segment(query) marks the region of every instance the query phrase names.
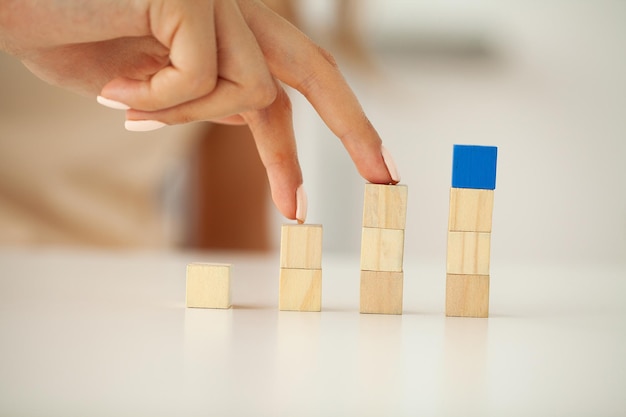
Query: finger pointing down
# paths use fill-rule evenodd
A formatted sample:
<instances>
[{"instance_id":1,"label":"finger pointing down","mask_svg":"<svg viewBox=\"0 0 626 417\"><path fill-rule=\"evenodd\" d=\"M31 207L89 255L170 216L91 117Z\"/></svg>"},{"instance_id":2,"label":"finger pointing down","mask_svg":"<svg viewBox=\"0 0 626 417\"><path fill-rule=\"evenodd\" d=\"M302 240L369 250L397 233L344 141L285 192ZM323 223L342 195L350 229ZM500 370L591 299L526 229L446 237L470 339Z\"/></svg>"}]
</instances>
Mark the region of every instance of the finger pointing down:
<instances>
[{"instance_id":1,"label":"finger pointing down","mask_svg":"<svg viewBox=\"0 0 626 417\"><path fill-rule=\"evenodd\" d=\"M306 195L302 186L302 174L298 159L294 132L293 128L291 103L285 90L277 82L277 93L276 98L272 104L264 109L247 112L242 115L252 131L260 157L266 169L271 189L273 201L281 213L289 219L296 219L300 222L304 222L306 217Z\"/></svg>"}]
</instances>

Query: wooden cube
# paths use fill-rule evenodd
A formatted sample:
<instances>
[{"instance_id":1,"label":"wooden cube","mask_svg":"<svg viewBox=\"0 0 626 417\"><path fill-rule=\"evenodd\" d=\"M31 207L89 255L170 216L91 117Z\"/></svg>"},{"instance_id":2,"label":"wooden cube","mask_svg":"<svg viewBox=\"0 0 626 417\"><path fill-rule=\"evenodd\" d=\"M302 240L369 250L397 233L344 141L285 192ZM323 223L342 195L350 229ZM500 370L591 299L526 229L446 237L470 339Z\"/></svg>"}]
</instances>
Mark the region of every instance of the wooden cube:
<instances>
[{"instance_id":1,"label":"wooden cube","mask_svg":"<svg viewBox=\"0 0 626 417\"><path fill-rule=\"evenodd\" d=\"M395 229L405 229L407 202L408 187L404 185L391 185L371 184L367 183L365 187L363 218L363 227Z\"/></svg>"},{"instance_id":2,"label":"wooden cube","mask_svg":"<svg viewBox=\"0 0 626 417\"><path fill-rule=\"evenodd\" d=\"M298 311L312 311L317 312L321 311L321 296L322 270L318 269L295 269L281 268L280 272L279 293L279 310Z\"/></svg>"},{"instance_id":3,"label":"wooden cube","mask_svg":"<svg viewBox=\"0 0 626 417\"><path fill-rule=\"evenodd\" d=\"M446 282L446 316L465 317L475 317L486 318L489 314L489 283L490 279L489 275L462 275L448 274Z\"/></svg>"},{"instance_id":4,"label":"wooden cube","mask_svg":"<svg viewBox=\"0 0 626 417\"><path fill-rule=\"evenodd\" d=\"M494 190L459 188L451 188L450 194L449 231L491 232L492 228L492 217L494 197Z\"/></svg>"},{"instance_id":5,"label":"wooden cube","mask_svg":"<svg viewBox=\"0 0 626 417\"><path fill-rule=\"evenodd\" d=\"M489 275L490 257L490 233L474 232L448 232L447 257L447 273L454 274Z\"/></svg>"},{"instance_id":6,"label":"wooden cube","mask_svg":"<svg viewBox=\"0 0 626 417\"><path fill-rule=\"evenodd\" d=\"M404 235L404 230L392 229L370 228L362 228L361 263L361 270L368 271L386 271L403 272Z\"/></svg>"},{"instance_id":7,"label":"wooden cube","mask_svg":"<svg viewBox=\"0 0 626 417\"><path fill-rule=\"evenodd\" d=\"M321 269L322 265L322 225L296 224L283 224L281 233L280 267L294 269Z\"/></svg>"},{"instance_id":8,"label":"wooden cube","mask_svg":"<svg viewBox=\"0 0 626 417\"><path fill-rule=\"evenodd\" d=\"M230 275L231 265L225 264L194 263L187 265L186 284L186 307L209 308L216 308L225 309L231 307L231 296Z\"/></svg>"},{"instance_id":9,"label":"wooden cube","mask_svg":"<svg viewBox=\"0 0 626 417\"><path fill-rule=\"evenodd\" d=\"M361 271L360 290L360 313L386 314L402 314L403 292L403 272Z\"/></svg>"}]
</instances>

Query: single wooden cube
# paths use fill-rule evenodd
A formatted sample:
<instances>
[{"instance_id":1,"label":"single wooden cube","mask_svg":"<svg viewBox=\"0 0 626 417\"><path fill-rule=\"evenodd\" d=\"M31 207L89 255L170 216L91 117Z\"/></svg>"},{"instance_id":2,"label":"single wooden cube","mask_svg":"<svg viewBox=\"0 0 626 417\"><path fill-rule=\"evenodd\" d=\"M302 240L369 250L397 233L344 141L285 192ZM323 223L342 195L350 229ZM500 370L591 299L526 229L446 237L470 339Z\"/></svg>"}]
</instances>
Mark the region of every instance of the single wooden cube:
<instances>
[{"instance_id":1,"label":"single wooden cube","mask_svg":"<svg viewBox=\"0 0 626 417\"><path fill-rule=\"evenodd\" d=\"M298 224L282 224L281 235L280 267L294 269L322 269L322 225Z\"/></svg>"},{"instance_id":2,"label":"single wooden cube","mask_svg":"<svg viewBox=\"0 0 626 417\"><path fill-rule=\"evenodd\" d=\"M447 274L446 287L446 316L463 317L473 317L486 318L489 314L489 287L490 279L489 275L463 275Z\"/></svg>"},{"instance_id":3,"label":"single wooden cube","mask_svg":"<svg viewBox=\"0 0 626 417\"><path fill-rule=\"evenodd\" d=\"M321 299L322 269L295 269L281 268L280 272L279 293L279 310L296 311L308 311L317 312L321 311Z\"/></svg>"},{"instance_id":4,"label":"single wooden cube","mask_svg":"<svg viewBox=\"0 0 626 417\"><path fill-rule=\"evenodd\" d=\"M186 284L186 303L187 307L205 308L214 308L225 309L231 307L231 296L230 275L231 265L227 264L192 263L187 265Z\"/></svg>"},{"instance_id":5,"label":"single wooden cube","mask_svg":"<svg viewBox=\"0 0 626 417\"><path fill-rule=\"evenodd\" d=\"M365 184L365 191L363 211L363 227L395 229L405 229L408 188L406 185L392 185L370 184Z\"/></svg>"},{"instance_id":6,"label":"single wooden cube","mask_svg":"<svg viewBox=\"0 0 626 417\"><path fill-rule=\"evenodd\" d=\"M488 232L492 232L492 217L494 197L494 190L459 188L452 187L450 191L449 231L461 231Z\"/></svg>"},{"instance_id":7,"label":"single wooden cube","mask_svg":"<svg viewBox=\"0 0 626 417\"><path fill-rule=\"evenodd\" d=\"M447 273L452 274L489 275L490 259L490 233L474 232L448 232L447 257Z\"/></svg>"},{"instance_id":8,"label":"single wooden cube","mask_svg":"<svg viewBox=\"0 0 626 417\"><path fill-rule=\"evenodd\" d=\"M360 290L360 313L387 314L402 314L403 294L403 272L361 271Z\"/></svg>"},{"instance_id":9,"label":"single wooden cube","mask_svg":"<svg viewBox=\"0 0 626 417\"><path fill-rule=\"evenodd\" d=\"M404 235L404 230L372 228L362 228L361 263L361 270L370 271L384 271L403 272Z\"/></svg>"}]
</instances>

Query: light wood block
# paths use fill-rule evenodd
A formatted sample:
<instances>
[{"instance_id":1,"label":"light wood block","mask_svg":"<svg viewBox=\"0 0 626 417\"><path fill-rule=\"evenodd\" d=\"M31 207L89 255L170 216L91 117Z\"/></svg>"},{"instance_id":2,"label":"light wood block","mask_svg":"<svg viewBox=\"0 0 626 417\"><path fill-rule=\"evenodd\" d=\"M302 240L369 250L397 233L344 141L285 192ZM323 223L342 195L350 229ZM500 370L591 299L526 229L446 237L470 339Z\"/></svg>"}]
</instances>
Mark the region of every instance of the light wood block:
<instances>
[{"instance_id":1,"label":"light wood block","mask_svg":"<svg viewBox=\"0 0 626 417\"><path fill-rule=\"evenodd\" d=\"M392 229L368 228L362 228L361 263L361 270L368 271L386 271L403 272L404 235L404 230Z\"/></svg>"},{"instance_id":2,"label":"light wood block","mask_svg":"<svg viewBox=\"0 0 626 417\"><path fill-rule=\"evenodd\" d=\"M462 275L448 274L446 282L446 316L465 317L475 317L486 318L489 314L489 287L490 279L489 275Z\"/></svg>"},{"instance_id":3,"label":"light wood block","mask_svg":"<svg viewBox=\"0 0 626 417\"><path fill-rule=\"evenodd\" d=\"M321 298L322 270L318 269L293 269L281 268L280 272L279 295L279 310L298 311L312 311L317 312L321 311Z\"/></svg>"},{"instance_id":4,"label":"light wood block","mask_svg":"<svg viewBox=\"0 0 626 417\"><path fill-rule=\"evenodd\" d=\"M386 314L402 314L403 294L403 272L361 271L360 290L360 313Z\"/></svg>"},{"instance_id":5,"label":"light wood block","mask_svg":"<svg viewBox=\"0 0 626 417\"><path fill-rule=\"evenodd\" d=\"M371 184L367 183L365 189L363 219L363 227L395 229L405 229L408 188L406 185L391 185Z\"/></svg>"},{"instance_id":6,"label":"light wood block","mask_svg":"<svg viewBox=\"0 0 626 417\"><path fill-rule=\"evenodd\" d=\"M281 240L280 263L280 268L301 269L321 269L322 265L322 225L296 224L283 224L281 231Z\"/></svg>"},{"instance_id":7,"label":"light wood block","mask_svg":"<svg viewBox=\"0 0 626 417\"><path fill-rule=\"evenodd\" d=\"M492 217L494 197L494 190L458 188L451 188L450 194L449 231L463 231L486 232L491 232L492 228Z\"/></svg>"},{"instance_id":8,"label":"light wood block","mask_svg":"<svg viewBox=\"0 0 626 417\"><path fill-rule=\"evenodd\" d=\"M231 265L225 264L191 263L187 265L186 280L186 306L200 308L214 308L225 309L231 307L231 294L230 277Z\"/></svg>"},{"instance_id":9,"label":"light wood block","mask_svg":"<svg viewBox=\"0 0 626 417\"><path fill-rule=\"evenodd\" d=\"M454 274L489 275L490 257L490 233L470 232L448 232L447 257L447 273Z\"/></svg>"}]
</instances>

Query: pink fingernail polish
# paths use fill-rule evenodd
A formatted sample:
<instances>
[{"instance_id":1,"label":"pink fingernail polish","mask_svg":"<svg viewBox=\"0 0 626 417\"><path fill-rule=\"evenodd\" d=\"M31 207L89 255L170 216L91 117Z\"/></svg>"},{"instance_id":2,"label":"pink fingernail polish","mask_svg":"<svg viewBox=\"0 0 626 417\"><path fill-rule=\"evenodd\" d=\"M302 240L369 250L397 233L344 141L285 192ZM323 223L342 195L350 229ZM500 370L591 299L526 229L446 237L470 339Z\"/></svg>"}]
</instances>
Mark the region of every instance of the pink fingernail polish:
<instances>
[{"instance_id":1,"label":"pink fingernail polish","mask_svg":"<svg viewBox=\"0 0 626 417\"><path fill-rule=\"evenodd\" d=\"M300 185L296 191L296 205L297 203L296 212L296 219L299 224L305 223L307 214L308 204L308 199L303 185Z\"/></svg>"},{"instance_id":2,"label":"pink fingernail polish","mask_svg":"<svg viewBox=\"0 0 626 417\"><path fill-rule=\"evenodd\" d=\"M140 132L151 131L156 130L167 125L163 122L152 120L125 120L125 128L130 131Z\"/></svg>"},{"instance_id":3,"label":"pink fingernail polish","mask_svg":"<svg viewBox=\"0 0 626 417\"><path fill-rule=\"evenodd\" d=\"M102 105L113 109L122 110L127 110L131 108L127 105L123 103L109 99L106 98L101 96L97 96L97 102Z\"/></svg>"},{"instance_id":4,"label":"pink fingernail polish","mask_svg":"<svg viewBox=\"0 0 626 417\"><path fill-rule=\"evenodd\" d=\"M394 160L388 150L383 146L381 146L381 153L385 164L392 179L396 182L400 182L401 178Z\"/></svg>"}]
</instances>

